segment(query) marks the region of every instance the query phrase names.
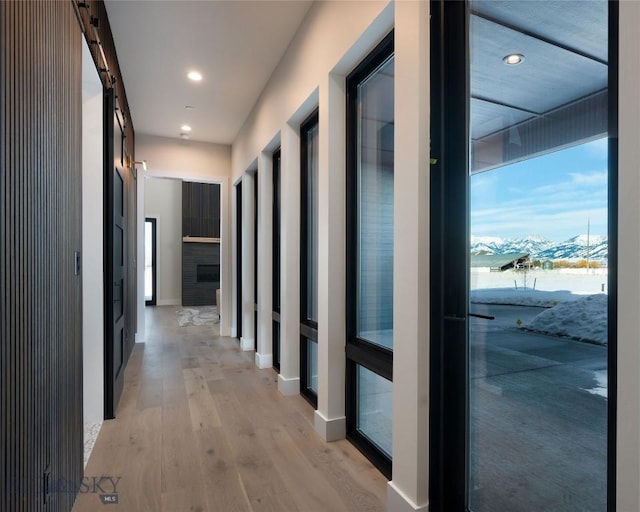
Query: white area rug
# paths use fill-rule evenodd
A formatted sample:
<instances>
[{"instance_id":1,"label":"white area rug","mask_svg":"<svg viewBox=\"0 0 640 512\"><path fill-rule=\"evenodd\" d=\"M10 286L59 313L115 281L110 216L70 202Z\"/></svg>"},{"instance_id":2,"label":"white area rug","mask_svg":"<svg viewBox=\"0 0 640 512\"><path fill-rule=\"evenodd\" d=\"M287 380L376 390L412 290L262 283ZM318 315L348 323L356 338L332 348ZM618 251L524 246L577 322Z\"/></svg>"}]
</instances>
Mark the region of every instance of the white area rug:
<instances>
[{"instance_id":1,"label":"white area rug","mask_svg":"<svg viewBox=\"0 0 640 512\"><path fill-rule=\"evenodd\" d=\"M90 423L86 422L84 425L84 466L86 467L90 456L96 441L101 427L103 422L94 423Z\"/></svg>"},{"instance_id":2,"label":"white area rug","mask_svg":"<svg viewBox=\"0 0 640 512\"><path fill-rule=\"evenodd\" d=\"M218 323L220 319L215 306L205 306L197 308L184 308L176 311L177 321L179 326L183 327L187 325L196 325L213 324Z\"/></svg>"}]
</instances>

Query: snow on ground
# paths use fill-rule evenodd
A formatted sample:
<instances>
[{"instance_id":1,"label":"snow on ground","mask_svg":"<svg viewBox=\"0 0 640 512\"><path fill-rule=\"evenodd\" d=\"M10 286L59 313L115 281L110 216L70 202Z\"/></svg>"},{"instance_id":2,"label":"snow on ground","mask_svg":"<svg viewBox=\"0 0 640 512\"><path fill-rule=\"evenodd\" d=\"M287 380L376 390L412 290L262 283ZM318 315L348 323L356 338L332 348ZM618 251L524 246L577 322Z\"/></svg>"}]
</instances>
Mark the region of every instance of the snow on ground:
<instances>
[{"instance_id":1,"label":"snow on ground","mask_svg":"<svg viewBox=\"0 0 640 512\"><path fill-rule=\"evenodd\" d=\"M565 290L574 294L585 295L607 292L607 269L566 269L546 270L538 269L525 272L523 271L510 270L502 272L490 272L472 268L470 278L471 290L480 289L510 288L514 290L527 290L552 291Z\"/></svg>"},{"instance_id":2,"label":"snow on ground","mask_svg":"<svg viewBox=\"0 0 640 512\"><path fill-rule=\"evenodd\" d=\"M603 345L607 345L607 294L596 294L582 297L574 301L563 302L552 308L543 311L522 327L528 330L556 336L563 336L582 341L588 341Z\"/></svg>"},{"instance_id":3,"label":"snow on ground","mask_svg":"<svg viewBox=\"0 0 640 512\"><path fill-rule=\"evenodd\" d=\"M493 272L471 271L471 303L502 304L518 306L537 306L547 308L522 328L529 330L555 336L561 336L583 341L606 345L607 341L607 295L601 292L606 291L607 275L601 268L599 271L565 272L559 270L522 272L515 271Z\"/></svg>"},{"instance_id":4,"label":"snow on ground","mask_svg":"<svg viewBox=\"0 0 640 512\"><path fill-rule=\"evenodd\" d=\"M578 300L580 296L572 294L570 291L563 290L559 291L544 291L528 289L500 288L471 290L471 303L512 305L521 306L534 306L550 308L562 302Z\"/></svg>"},{"instance_id":5,"label":"snow on ground","mask_svg":"<svg viewBox=\"0 0 640 512\"><path fill-rule=\"evenodd\" d=\"M594 377L596 381L596 387L589 389L583 389L589 393L595 395L601 396L607 399L608 395L608 374L607 370L603 370L594 372Z\"/></svg>"}]
</instances>

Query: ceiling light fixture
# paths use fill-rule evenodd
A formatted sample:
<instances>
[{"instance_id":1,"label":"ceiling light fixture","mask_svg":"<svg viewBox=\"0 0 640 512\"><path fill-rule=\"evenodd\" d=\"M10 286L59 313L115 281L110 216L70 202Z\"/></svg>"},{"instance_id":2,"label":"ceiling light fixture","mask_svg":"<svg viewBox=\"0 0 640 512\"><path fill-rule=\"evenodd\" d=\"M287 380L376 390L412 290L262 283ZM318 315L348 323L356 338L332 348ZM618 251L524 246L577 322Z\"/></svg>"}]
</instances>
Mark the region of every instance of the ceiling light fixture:
<instances>
[{"instance_id":1,"label":"ceiling light fixture","mask_svg":"<svg viewBox=\"0 0 640 512\"><path fill-rule=\"evenodd\" d=\"M181 131L183 132L187 132L187 133L192 131L192 130L191 126L185 124L181 126Z\"/></svg>"},{"instance_id":2,"label":"ceiling light fixture","mask_svg":"<svg viewBox=\"0 0 640 512\"><path fill-rule=\"evenodd\" d=\"M508 65L517 65L521 63L524 59L524 55L520 54L512 53L514 54L509 54L504 57L503 58L503 62Z\"/></svg>"},{"instance_id":3,"label":"ceiling light fixture","mask_svg":"<svg viewBox=\"0 0 640 512\"><path fill-rule=\"evenodd\" d=\"M201 73L197 71L193 70L193 71L188 72L187 77L191 80L197 82L201 81L202 79L203 78Z\"/></svg>"},{"instance_id":4,"label":"ceiling light fixture","mask_svg":"<svg viewBox=\"0 0 640 512\"><path fill-rule=\"evenodd\" d=\"M186 140L190 139L189 138L189 135L186 133L180 133L180 138Z\"/></svg>"},{"instance_id":5,"label":"ceiling light fixture","mask_svg":"<svg viewBox=\"0 0 640 512\"><path fill-rule=\"evenodd\" d=\"M185 108L187 110L193 110L194 108L194 107L190 105L186 105Z\"/></svg>"}]
</instances>

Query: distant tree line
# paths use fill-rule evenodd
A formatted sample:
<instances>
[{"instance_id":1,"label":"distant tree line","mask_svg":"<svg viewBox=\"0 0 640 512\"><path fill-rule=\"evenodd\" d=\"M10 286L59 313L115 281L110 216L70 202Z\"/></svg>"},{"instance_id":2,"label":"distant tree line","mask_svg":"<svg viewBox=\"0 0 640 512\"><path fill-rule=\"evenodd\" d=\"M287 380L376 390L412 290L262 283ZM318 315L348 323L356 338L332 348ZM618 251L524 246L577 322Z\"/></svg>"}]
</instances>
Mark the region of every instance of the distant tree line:
<instances>
[{"instance_id":1,"label":"distant tree line","mask_svg":"<svg viewBox=\"0 0 640 512\"><path fill-rule=\"evenodd\" d=\"M594 269L599 268L603 268L603 265L597 261L582 259L576 261L562 260L553 260L553 269L562 268L589 268ZM531 261L531 266L535 268L542 268L544 263L540 260L536 259Z\"/></svg>"}]
</instances>

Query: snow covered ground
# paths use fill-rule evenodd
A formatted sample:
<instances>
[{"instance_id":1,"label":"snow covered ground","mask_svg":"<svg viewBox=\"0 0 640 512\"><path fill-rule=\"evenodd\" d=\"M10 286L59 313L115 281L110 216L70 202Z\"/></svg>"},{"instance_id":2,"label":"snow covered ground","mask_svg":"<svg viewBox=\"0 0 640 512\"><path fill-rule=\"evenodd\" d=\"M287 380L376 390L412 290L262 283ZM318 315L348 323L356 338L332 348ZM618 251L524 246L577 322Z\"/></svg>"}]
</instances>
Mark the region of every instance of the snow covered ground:
<instances>
[{"instance_id":1,"label":"snow covered ground","mask_svg":"<svg viewBox=\"0 0 640 512\"><path fill-rule=\"evenodd\" d=\"M566 337L603 345L607 345L607 275L602 270L567 273L559 270L523 272L514 271L498 272L471 272L471 303L502 304L518 306L536 306L547 308L521 328L550 335Z\"/></svg>"}]
</instances>

